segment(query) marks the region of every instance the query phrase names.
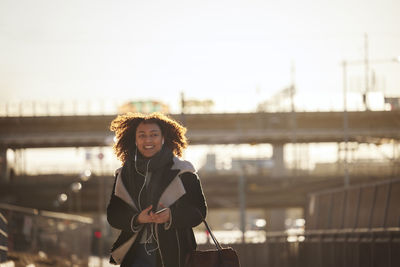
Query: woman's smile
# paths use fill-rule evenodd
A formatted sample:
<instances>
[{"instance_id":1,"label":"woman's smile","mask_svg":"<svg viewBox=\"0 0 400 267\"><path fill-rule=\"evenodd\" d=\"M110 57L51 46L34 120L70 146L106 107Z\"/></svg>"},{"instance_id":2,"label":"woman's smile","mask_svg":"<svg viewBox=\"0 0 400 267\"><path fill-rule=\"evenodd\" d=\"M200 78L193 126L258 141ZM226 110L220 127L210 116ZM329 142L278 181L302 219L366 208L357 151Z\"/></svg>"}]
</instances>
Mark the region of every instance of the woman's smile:
<instances>
[{"instance_id":1,"label":"woman's smile","mask_svg":"<svg viewBox=\"0 0 400 267\"><path fill-rule=\"evenodd\" d=\"M136 133L136 144L139 151L144 157L149 158L153 156L161 150L163 138L161 130L159 126L155 123L143 123L143 122L138 125Z\"/></svg>"}]
</instances>

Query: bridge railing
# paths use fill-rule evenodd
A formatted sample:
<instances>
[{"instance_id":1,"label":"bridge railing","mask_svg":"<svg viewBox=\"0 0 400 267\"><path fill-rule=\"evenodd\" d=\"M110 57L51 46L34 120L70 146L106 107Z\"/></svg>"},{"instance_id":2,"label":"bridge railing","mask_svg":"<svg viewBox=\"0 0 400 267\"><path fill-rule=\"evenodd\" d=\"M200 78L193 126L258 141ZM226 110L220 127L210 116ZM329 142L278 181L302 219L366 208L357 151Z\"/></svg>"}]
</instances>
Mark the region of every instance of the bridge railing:
<instances>
[{"instance_id":1,"label":"bridge railing","mask_svg":"<svg viewBox=\"0 0 400 267\"><path fill-rule=\"evenodd\" d=\"M303 241L299 246L298 257L302 266L400 266L400 179L392 179L387 181L320 192L310 195L306 215L306 230Z\"/></svg>"},{"instance_id":2,"label":"bridge railing","mask_svg":"<svg viewBox=\"0 0 400 267\"><path fill-rule=\"evenodd\" d=\"M266 232L266 242L258 244L232 244L226 246L231 246L237 250L242 266L259 267L263 266L276 267L335 267L340 266L363 267L377 266L382 267L391 267L400 266L400 179L393 179L386 181L364 185L325 191L310 195L309 201L306 213L306 230L295 233L287 231L273 232ZM203 248L211 245L202 245Z\"/></svg>"},{"instance_id":3,"label":"bridge railing","mask_svg":"<svg viewBox=\"0 0 400 267\"><path fill-rule=\"evenodd\" d=\"M267 240L263 243L227 244L222 247L233 247L237 252L240 260L241 266L262 267L266 266L271 267L336 267L340 266L363 267L375 266L384 267L395 267L400 266L400 231L397 229L371 229L368 231L357 230L343 231L310 231L300 234L290 234L286 232L271 232L267 233ZM198 249L207 249L213 247L209 245L200 245Z\"/></svg>"},{"instance_id":4,"label":"bridge railing","mask_svg":"<svg viewBox=\"0 0 400 267\"><path fill-rule=\"evenodd\" d=\"M53 212L44 211L5 204L0 204L0 213L8 223L7 232L6 231L7 240L5 241L8 260L20 261L34 264L35 261L42 261L51 265L64 266L87 266L88 260L91 253L92 229L92 219L85 217Z\"/></svg>"},{"instance_id":5,"label":"bridge railing","mask_svg":"<svg viewBox=\"0 0 400 267\"><path fill-rule=\"evenodd\" d=\"M288 235L284 233L268 234L264 253L268 256L266 256L265 266L278 267L295 267L346 266L359 267L372 266L389 267L400 266L400 233L399 229L388 229L351 230L341 231L307 231L302 235L297 236L297 241L293 242L287 242Z\"/></svg>"}]
</instances>

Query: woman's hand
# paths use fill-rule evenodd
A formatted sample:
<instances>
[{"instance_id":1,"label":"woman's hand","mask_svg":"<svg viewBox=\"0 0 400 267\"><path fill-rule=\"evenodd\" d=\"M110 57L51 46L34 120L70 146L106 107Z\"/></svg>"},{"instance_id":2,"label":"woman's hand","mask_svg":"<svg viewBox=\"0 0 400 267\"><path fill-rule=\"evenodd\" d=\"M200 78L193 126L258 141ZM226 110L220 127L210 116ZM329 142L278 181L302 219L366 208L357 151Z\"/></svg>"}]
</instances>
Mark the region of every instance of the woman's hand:
<instances>
[{"instance_id":1,"label":"woman's hand","mask_svg":"<svg viewBox=\"0 0 400 267\"><path fill-rule=\"evenodd\" d=\"M145 209L141 211L136 220L138 224L151 223L155 223L159 224L167 222L170 220L170 209L168 208L164 211L160 213L156 214L152 211L151 212L152 206L151 204L150 206Z\"/></svg>"},{"instance_id":2,"label":"woman's hand","mask_svg":"<svg viewBox=\"0 0 400 267\"><path fill-rule=\"evenodd\" d=\"M145 209L141 211L136 220L138 224L151 223L153 222L152 218L150 214L151 214L152 205L151 205Z\"/></svg>"},{"instance_id":3,"label":"woman's hand","mask_svg":"<svg viewBox=\"0 0 400 267\"><path fill-rule=\"evenodd\" d=\"M171 209L167 208L165 210L159 213L155 213L151 212L152 219L154 223L160 224L164 223L169 222L170 218L170 210Z\"/></svg>"}]
</instances>

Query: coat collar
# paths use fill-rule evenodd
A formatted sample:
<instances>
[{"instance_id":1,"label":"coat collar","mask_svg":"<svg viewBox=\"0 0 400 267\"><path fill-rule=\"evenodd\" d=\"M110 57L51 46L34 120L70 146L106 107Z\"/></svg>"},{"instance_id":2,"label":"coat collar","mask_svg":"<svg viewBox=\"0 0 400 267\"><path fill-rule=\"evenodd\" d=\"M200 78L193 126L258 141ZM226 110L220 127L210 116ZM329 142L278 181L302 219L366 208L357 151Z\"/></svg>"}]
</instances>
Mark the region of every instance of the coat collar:
<instances>
[{"instance_id":1,"label":"coat collar","mask_svg":"<svg viewBox=\"0 0 400 267\"><path fill-rule=\"evenodd\" d=\"M192 164L188 161L182 160L175 156L174 155L173 161L169 168L167 168L163 173L163 178L158 191L155 196L158 201L170 183L174 180L174 178L178 176L183 173L188 172L194 173L197 171ZM116 180L115 195L123 200L133 208L137 211L139 210L127 190L122 180L121 171L122 171L122 167L115 171L117 177Z\"/></svg>"},{"instance_id":2,"label":"coat collar","mask_svg":"<svg viewBox=\"0 0 400 267\"><path fill-rule=\"evenodd\" d=\"M175 156L174 155L172 166L166 170L164 171L162 179L160 185L159 190L155 192L155 198L159 206L160 199L163 194L167 188L174 180L177 177L181 174L187 172L192 172L192 173L196 172L196 171L192 164L188 161L182 160ZM164 205L167 203L160 203Z\"/></svg>"}]
</instances>

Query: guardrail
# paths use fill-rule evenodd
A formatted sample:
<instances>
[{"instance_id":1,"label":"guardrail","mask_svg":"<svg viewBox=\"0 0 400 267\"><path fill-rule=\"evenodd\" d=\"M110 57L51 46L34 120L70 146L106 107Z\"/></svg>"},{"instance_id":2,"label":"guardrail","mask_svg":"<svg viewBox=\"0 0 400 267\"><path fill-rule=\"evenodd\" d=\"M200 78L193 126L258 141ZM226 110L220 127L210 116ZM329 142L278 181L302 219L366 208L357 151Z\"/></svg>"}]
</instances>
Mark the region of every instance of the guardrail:
<instances>
[{"instance_id":1,"label":"guardrail","mask_svg":"<svg viewBox=\"0 0 400 267\"><path fill-rule=\"evenodd\" d=\"M8 224L8 231L5 233L7 237L5 249L8 253L7 260L23 261L27 258L32 261L39 259L43 261L47 261L50 265L65 266L63 265L78 266L87 266L88 260L91 253L92 231L92 219L85 217L73 215L20 207L6 204L0 204L0 213ZM64 264L57 264L62 261Z\"/></svg>"}]
</instances>

